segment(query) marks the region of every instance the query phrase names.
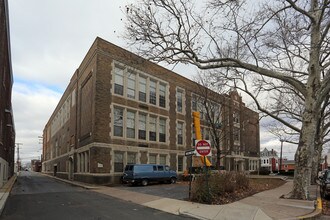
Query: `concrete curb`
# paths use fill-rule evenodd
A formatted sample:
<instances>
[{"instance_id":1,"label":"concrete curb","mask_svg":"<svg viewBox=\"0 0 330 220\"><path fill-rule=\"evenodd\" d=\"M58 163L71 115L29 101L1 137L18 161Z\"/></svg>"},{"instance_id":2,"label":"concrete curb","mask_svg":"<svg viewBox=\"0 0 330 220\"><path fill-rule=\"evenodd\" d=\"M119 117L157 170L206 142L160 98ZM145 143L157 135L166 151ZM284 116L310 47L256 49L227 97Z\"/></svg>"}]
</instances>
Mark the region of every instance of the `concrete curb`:
<instances>
[{"instance_id":1,"label":"concrete curb","mask_svg":"<svg viewBox=\"0 0 330 220\"><path fill-rule=\"evenodd\" d=\"M322 206L322 200L320 196L320 186L318 183L317 192L317 199L315 201L315 208L313 212L309 214L303 216L299 216L298 219L314 219L322 214L323 207Z\"/></svg>"},{"instance_id":2,"label":"concrete curb","mask_svg":"<svg viewBox=\"0 0 330 220\"><path fill-rule=\"evenodd\" d=\"M11 191L13 186L17 179L17 174L14 174L0 190L0 217L3 211L7 200Z\"/></svg>"}]
</instances>

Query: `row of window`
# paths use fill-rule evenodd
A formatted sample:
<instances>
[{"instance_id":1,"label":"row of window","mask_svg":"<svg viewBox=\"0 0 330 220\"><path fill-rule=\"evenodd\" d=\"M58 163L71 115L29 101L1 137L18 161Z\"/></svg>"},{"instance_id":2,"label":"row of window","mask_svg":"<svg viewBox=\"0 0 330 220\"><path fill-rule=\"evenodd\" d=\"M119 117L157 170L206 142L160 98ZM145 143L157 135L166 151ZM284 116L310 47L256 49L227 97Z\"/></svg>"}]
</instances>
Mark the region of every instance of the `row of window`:
<instances>
[{"instance_id":1,"label":"row of window","mask_svg":"<svg viewBox=\"0 0 330 220\"><path fill-rule=\"evenodd\" d=\"M210 117L212 121L212 123L219 123L221 122L220 105L214 102L209 100L206 103L204 98L195 94L192 94L192 110L200 112L200 119L203 120L209 120L209 119L207 115L207 111L210 115Z\"/></svg>"},{"instance_id":2,"label":"row of window","mask_svg":"<svg viewBox=\"0 0 330 220\"><path fill-rule=\"evenodd\" d=\"M262 162L260 163L265 164L269 164L271 161L268 159L264 159L260 161ZM276 164L278 163L278 160L275 160Z\"/></svg>"},{"instance_id":3,"label":"row of window","mask_svg":"<svg viewBox=\"0 0 330 220\"><path fill-rule=\"evenodd\" d=\"M258 164L259 161L257 160L250 160L249 163L249 170L251 171L258 170L259 165Z\"/></svg>"},{"instance_id":4,"label":"row of window","mask_svg":"<svg viewBox=\"0 0 330 220\"><path fill-rule=\"evenodd\" d=\"M122 96L126 96L128 98L138 100L138 101L158 106L164 108L166 108L168 97L168 85L165 83L145 75L139 74L124 68L116 66L114 68L114 94ZM184 98L184 91L185 90L178 88L176 93L177 105L177 112L183 113L184 109L184 104L183 106Z\"/></svg>"},{"instance_id":5,"label":"row of window","mask_svg":"<svg viewBox=\"0 0 330 220\"><path fill-rule=\"evenodd\" d=\"M119 107L113 107L113 136L118 137L123 137L135 139L148 141L167 142L168 132L167 125L167 118L156 116L146 113ZM177 124L177 145L184 145L184 122L178 121Z\"/></svg>"},{"instance_id":6,"label":"row of window","mask_svg":"<svg viewBox=\"0 0 330 220\"><path fill-rule=\"evenodd\" d=\"M71 98L71 96L68 96L66 100L63 104L59 110L56 114L51 122L51 131L52 131L51 135L54 136L59 129L63 127L65 123L69 120L70 116Z\"/></svg>"},{"instance_id":7,"label":"row of window","mask_svg":"<svg viewBox=\"0 0 330 220\"><path fill-rule=\"evenodd\" d=\"M166 84L150 78L146 76L141 75L116 66L114 69L114 94L124 96L124 94L127 98L136 99L142 102L147 102L150 104L157 105L164 108L166 107L166 92L167 86ZM156 98L158 94L158 99Z\"/></svg>"},{"instance_id":8,"label":"row of window","mask_svg":"<svg viewBox=\"0 0 330 220\"><path fill-rule=\"evenodd\" d=\"M89 172L89 152L87 151L80 153L77 154L77 172Z\"/></svg>"},{"instance_id":9,"label":"row of window","mask_svg":"<svg viewBox=\"0 0 330 220\"><path fill-rule=\"evenodd\" d=\"M114 172L123 172L124 170L124 165L128 164L133 164L137 163L136 157L136 153L131 152L127 152L127 155L125 159L125 152L115 152L114 157ZM157 164L168 165L167 160L167 155L149 154L149 159L148 163L151 164ZM177 170L180 172L184 171L183 170L183 164L184 160L183 156L178 156Z\"/></svg>"}]
</instances>

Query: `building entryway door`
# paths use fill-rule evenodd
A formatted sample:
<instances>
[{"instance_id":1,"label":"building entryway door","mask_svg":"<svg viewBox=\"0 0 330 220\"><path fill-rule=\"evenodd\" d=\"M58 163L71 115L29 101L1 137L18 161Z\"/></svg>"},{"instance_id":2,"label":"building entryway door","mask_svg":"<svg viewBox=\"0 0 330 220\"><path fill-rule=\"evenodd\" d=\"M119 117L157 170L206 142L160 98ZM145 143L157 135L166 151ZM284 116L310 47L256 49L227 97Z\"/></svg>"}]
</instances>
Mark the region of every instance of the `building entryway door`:
<instances>
[{"instance_id":1,"label":"building entryway door","mask_svg":"<svg viewBox=\"0 0 330 220\"><path fill-rule=\"evenodd\" d=\"M54 165L54 176L58 175L57 174L57 165Z\"/></svg>"},{"instance_id":2,"label":"building entryway door","mask_svg":"<svg viewBox=\"0 0 330 220\"><path fill-rule=\"evenodd\" d=\"M69 180L73 180L73 167L74 169L73 163L73 159L71 156L69 159L69 169L68 178Z\"/></svg>"}]
</instances>

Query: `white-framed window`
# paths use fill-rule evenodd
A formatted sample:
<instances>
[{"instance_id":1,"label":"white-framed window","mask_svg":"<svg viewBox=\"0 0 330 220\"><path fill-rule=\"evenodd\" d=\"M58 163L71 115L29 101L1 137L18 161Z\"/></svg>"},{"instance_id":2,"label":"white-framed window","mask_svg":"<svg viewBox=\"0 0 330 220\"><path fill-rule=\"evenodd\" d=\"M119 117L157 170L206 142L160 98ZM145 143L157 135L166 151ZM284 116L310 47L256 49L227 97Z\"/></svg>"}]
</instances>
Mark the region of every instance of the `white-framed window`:
<instances>
[{"instance_id":1,"label":"white-framed window","mask_svg":"<svg viewBox=\"0 0 330 220\"><path fill-rule=\"evenodd\" d=\"M147 131L146 126L147 118L146 114L140 113L139 116L139 124L138 139L145 140L146 140L146 129Z\"/></svg>"},{"instance_id":2,"label":"white-framed window","mask_svg":"<svg viewBox=\"0 0 330 220\"><path fill-rule=\"evenodd\" d=\"M166 155L160 155L159 158L159 164L166 165Z\"/></svg>"},{"instance_id":3,"label":"white-framed window","mask_svg":"<svg viewBox=\"0 0 330 220\"><path fill-rule=\"evenodd\" d=\"M192 109L193 111L197 111L198 110L197 106L198 106L197 96L196 95L192 95Z\"/></svg>"},{"instance_id":4,"label":"white-framed window","mask_svg":"<svg viewBox=\"0 0 330 220\"><path fill-rule=\"evenodd\" d=\"M130 98L135 99L135 90L136 84L135 86L136 79L136 75L133 73L129 72L127 78L127 97Z\"/></svg>"},{"instance_id":5,"label":"white-framed window","mask_svg":"<svg viewBox=\"0 0 330 220\"><path fill-rule=\"evenodd\" d=\"M184 123L180 121L178 121L177 124L177 144L179 145L183 145L184 143Z\"/></svg>"},{"instance_id":6,"label":"white-framed window","mask_svg":"<svg viewBox=\"0 0 330 220\"><path fill-rule=\"evenodd\" d=\"M135 164L136 162L136 153L128 152L127 155L127 164Z\"/></svg>"},{"instance_id":7,"label":"white-framed window","mask_svg":"<svg viewBox=\"0 0 330 220\"><path fill-rule=\"evenodd\" d=\"M183 102L184 92L183 90L178 88L176 92L176 94L177 112L183 113Z\"/></svg>"},{"instance_id":8,"label":"white-framed window","mask_svg":"<svg viewBox=\"0 0 330 220\"><path fill-rule=\"evenodd\" d=\"M157 164L157 155L153 154L149 154L149 164Z\"/></svg>"},{"instance_id":9,"label":"white-framed window","mask_svg":"<svg viewBox=\"0 0 330 220\"><path fill-rule=\"evenodd\" d=\"M166 85L162 83L160 83L159 86L159 105L160 107L164 107L165 109L166 105Z\"/></svg>"},{"instance_id":10,"label":"white-framed window","mask_svg":"<svg viewBox=\"0 0 330 220\"><path fill-rule=\"evenodd\" d=\"M157 118L154 116L150 116L149 119L149 140L152 141L156 141L157 138L156 135L157 137L156 132L156 126Z\"/></svg>"},{"instance_id":11,"label":"white-framed window","mask_svg":"<svg viewBox=\"0 0 330 220\"><path fill-rule=\"evenodd\" d=\"M183 161L184 157L180 155L178 157L178 167L177 168L178 172L182 172L183 170Z\"/></svg>"},{"instance_id":12,"label":"white-framed window","mask_svg":"<svg viewBox=\"0 0 330 220\"><path fill-rule=\"evenodd\" d=\"M139 101L146 102L147 96L147 79L145 77L141 76L139 78Z\"/></svg>"},{"instance_id":13,"label":"white-framed window","mask_svg":"<svg viewBox=\"0 0 330 220\"><path fill-rule=\"evenodd\" d=\"M114 110L114 130L113 134L114 136L123 137L123 110L124 109L120 108L115 107Z\"/></svg>"},{"instance_id":14,"label":"white-framed window","mask_svg":"<svg viewBox=\"0 0 330 220\"><path fill-rule=\"evenodd\" d=\"M89 172L89 153L88 151L84 151L86 152L78 153L78 158L77 162L78 168L78 172Z\"/></svg>"},{"instance_id":15,"label":"white-framed window","mask_svg":"<svg viewBox=\"0 0 330 220\"><path fill-rule=\"evenodd\" d=\"M234 112L233 115L233 122L236 123L240 123L240 117L238 112Z\"/></svg>"},{"instance_id":16,"label":"white-framed window","mask_svg":"<svg viewBox=\"0 0 330 220\"><path fill-rule=\"evenodd\" d=\"M129 138L135 138L135 112L129 111L127 111L126 116L127 116L126 125L126 137Z\"/></svg>"},{"instance_id":17,"label":"white-framed window","mask_svg":"<svg viewBox=\"0 0 330 220\"><path fill-rule=\"evenodd\" d=\"M156 95L157 83L155 81L151 80L150 79L149 86L149 103L155 105L156 105Z\"/></svg>"},{"instance_id":18,"label":"white-framed window","mask_svg":"<svg viewBox=\"0 0 330 220\"><path fill-rule=\"evenodd\" d=\"M124 93L124 69L118 68L120 67L115 67L114 70L115 73L114 74L115 79L114 82L115 82L114 87L114 93L119 95L123 95Z\"/></svg>"},{"instance_id":19,"label":"white-framed window","mask_svg":"<svg viewBox=\"0 0 330 220\"><path fill-rule=\"evenodd\" d=\"M124 96L130 99L141 102L151 105L157 105L162 108L168 108L169 97L168 88L168 83L146 73L135 69L131 67L123 67L126 65L120 63L116 61L112 72L113 78L113 94L116 95Z\"/></svg>"},{"instance_id":20,"label":"white-framed window","mask_svg":"<svg viewBox=\"0 0 330 220\"><path fill-rule=\"evenodd\" d=\"M166 142L166 119L162 118L159 118L159 142Z\"/></svg>"},{"instance_id":21,"label":"white-framed window","mask_svg":"<svg viewBox=\"0 0 330 220\"><path fill-rule=\"evenodd\" d=\"M115 152L114 155L114 172L123 172L124 165L123 161L124 157L124 153L122 152Z\"/></svg>"},{"instance_id":22,"label":"white-framed window","mask_svg":"<svg viewBox=\"0 0 330 220\"><path fill-rule=\"evenodd\" d=\"M117 106L113 106L113 112L112 127L113 125L112 133L113 137L124 138L128 138L133 139L140 140L155 142L164 143L168 142L168 118L163 116L153 115L149 114L144 111L140 111L137 109L128 109L123 106L119 106L115 105Z\"/></svg>"}]
</instances>

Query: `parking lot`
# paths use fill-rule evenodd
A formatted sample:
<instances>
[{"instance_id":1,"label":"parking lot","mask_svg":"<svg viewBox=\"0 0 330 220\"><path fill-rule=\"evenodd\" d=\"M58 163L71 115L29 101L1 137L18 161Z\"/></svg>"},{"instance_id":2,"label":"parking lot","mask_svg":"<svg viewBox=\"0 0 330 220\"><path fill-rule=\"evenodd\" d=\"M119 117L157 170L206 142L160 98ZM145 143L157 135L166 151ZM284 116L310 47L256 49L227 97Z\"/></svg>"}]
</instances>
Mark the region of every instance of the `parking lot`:
<instances>
[{"instance_id":1,"label":"parking lot","mask_svg":"<svg viewBox=\"0 0 330 220\"><path fill-rule=\"evenodd\" d=\"M118 187L122 189L146 194L153 195L161 197L176 199L183 200L188 200L189 194L189 183L187 182L178 182L174 184L152 184L145 186L137 185L135 186L131 186L130 184L124 184Z\"/></svg>"}]
</instances>

